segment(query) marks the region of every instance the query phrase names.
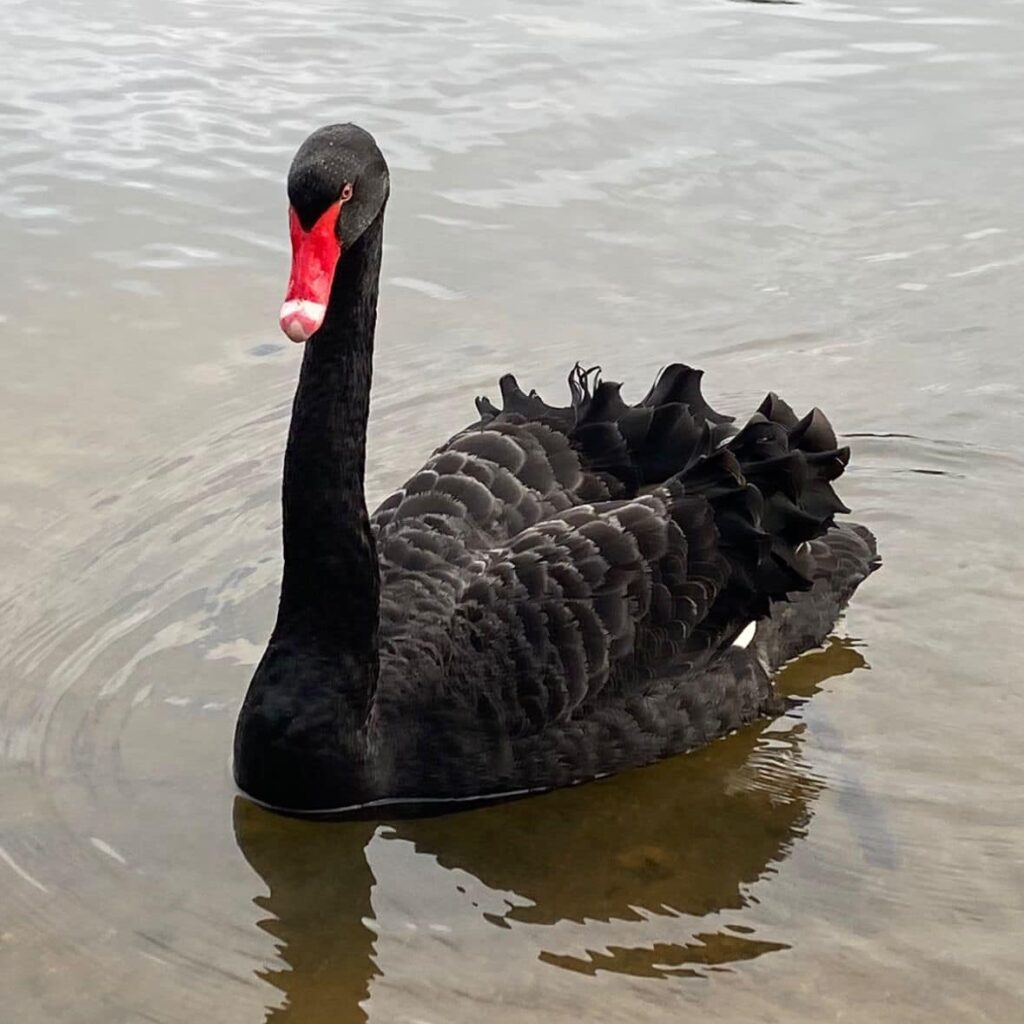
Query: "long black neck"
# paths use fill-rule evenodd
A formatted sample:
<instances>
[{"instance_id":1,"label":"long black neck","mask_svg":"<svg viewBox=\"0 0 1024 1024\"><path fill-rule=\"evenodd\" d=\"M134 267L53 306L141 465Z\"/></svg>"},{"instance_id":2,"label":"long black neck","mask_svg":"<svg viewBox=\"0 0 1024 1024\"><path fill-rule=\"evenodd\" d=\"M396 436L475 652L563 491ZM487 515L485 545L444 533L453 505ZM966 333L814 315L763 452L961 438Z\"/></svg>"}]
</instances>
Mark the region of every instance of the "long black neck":
<instances>
[{"instance_id":1,"label":"long black neck","mask_svg":"<svg viewBox=\"0 0 1024 1024\"><path fill-rule=\"evenodd\" d=\"M295 397L284 467L283 500L284 574L275 639L299 642L318 657L337 664L350 712L363 719L376 681L379 598L378 564L364 497L365 452L382 238L383 210L339 261L324 324L307 344Z\"/></svg>"}]
</instances>

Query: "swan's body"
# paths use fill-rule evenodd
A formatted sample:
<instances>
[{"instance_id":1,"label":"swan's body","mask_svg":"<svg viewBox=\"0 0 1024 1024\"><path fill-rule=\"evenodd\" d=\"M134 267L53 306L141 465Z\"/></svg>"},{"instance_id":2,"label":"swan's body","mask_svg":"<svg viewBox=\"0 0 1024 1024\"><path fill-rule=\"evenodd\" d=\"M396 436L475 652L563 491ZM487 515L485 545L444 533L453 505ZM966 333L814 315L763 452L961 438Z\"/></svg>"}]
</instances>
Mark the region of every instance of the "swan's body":
<instances>
[{"instance_id":1,"label":"swan's body","mask_svg":"<svg viewBox=\"0 0 1024 1024\"><path fill-rule=\"evenodd\" d=\"M800 420L773 395L738 433L700 397L700 372L678 365L666 369L642 403L627 407L615 386L577 369L570 376L571 404L555 409L503 379L503 409L479 401L480 420L438 449L419 473L369 517L363 495L365 440L383 213L387 192L387 169L370 136L351 125L316 132L298 153L290 175L295 263L281 323L292 338L308 341L294 407L284 474L284 577L277 625L245 699L236 732L235 771L240 789L267 806L298 812L334 811L381 802L442 801L492 797L579 782L690 749L776 709L770 674L781 662L822 641L853 591L877 564L874 543L866 529L832 523L843 507L829 487L849 458L820 412Z\"/></svg>"}]
</instances>

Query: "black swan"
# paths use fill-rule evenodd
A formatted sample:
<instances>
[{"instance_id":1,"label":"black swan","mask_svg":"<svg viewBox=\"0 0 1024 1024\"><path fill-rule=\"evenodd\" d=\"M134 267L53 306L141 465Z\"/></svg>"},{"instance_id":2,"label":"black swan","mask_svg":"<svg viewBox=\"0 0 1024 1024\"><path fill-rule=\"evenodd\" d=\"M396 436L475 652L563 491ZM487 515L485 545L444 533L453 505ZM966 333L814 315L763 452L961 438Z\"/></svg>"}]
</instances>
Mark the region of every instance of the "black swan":
<instances>
[{"instance_id":1,"label":"black swan","mask_svg":"<svg viewBox=\"0 0 1024 1024\"><path fill-rule=\"evenodd\" d=\"M389 191L388 168L372 136L352 124L316 130L295 155L288 178L293 263L280 326L293 341L306 343L293 409L283 479L283 578L276 625L239 713L233 766L240 791L268 808L295 813L337 813L381 805L495 799L589 780L696 747L779 708L770 675L781 663L822 642L854 590L878 564L873 536L864 527L834 524L834 514L848 511L830 488L850 457L818 409L801 418L772 393L739 431L701 397L701 372L679 364L665 368L644 400L629 406L597 370L572 369L567 407L551 407L508 375L501 380L502 407L478 399L478 420L438 448L419 472L369 516L364 499L365 450L384 211Z\"/></svg>"}]
</instances>

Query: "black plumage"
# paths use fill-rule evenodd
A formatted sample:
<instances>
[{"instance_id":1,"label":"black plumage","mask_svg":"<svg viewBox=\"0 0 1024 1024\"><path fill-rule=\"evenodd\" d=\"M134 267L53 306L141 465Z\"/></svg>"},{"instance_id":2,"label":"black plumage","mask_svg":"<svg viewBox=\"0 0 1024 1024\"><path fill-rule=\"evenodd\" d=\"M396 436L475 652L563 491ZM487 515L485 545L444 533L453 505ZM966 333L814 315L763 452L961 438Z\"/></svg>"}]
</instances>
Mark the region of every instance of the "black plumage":
<instances>
[{"instance_id":1,"label":"black plumage","mask_svg":"<svg viewBox=\"0 0 1024 1024\"><path fill-rule=\"evenodd\" d=\"M372 138L350 125L314 134L295 159L292 192L331 197L331 168L343 151L344 180L356 186L336 229L344 245L323 324L307 345L294 408L284 473L285 570L277 625L240 713L235 746L235 775L242 790L269 806L292 811L328 811L385 801L455 800L495 796L575 783L687 750L777 709L770 674L780 663L823 640L846 600L877 564L874 540L862 526L836 526L833 516L846 510L830 486L850 458L818 409L802 419L773 394L740 430L702 398L700 371L678 364L665 368L643 401L630 406L598 370L572 369L567 406L549 406L509 375L500 381L501 405L477 399L478 420L438 449L409 481L368 517L362 487L386 171ZM341 223L350 214L365 227L354 240ZM733 642L755 620L757 633L746 647ZM330 161L317 157L323 139L331 140Z\"/></svg>"}]
</instances>

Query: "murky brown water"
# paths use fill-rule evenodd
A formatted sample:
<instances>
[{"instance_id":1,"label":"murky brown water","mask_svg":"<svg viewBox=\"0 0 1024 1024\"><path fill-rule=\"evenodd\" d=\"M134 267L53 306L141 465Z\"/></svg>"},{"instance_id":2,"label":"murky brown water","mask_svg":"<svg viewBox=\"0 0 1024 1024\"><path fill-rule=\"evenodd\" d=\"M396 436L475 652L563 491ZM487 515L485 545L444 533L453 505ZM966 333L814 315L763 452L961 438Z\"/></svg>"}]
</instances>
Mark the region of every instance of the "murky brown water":
<instances>
[{"instance_id":1,"label":"murky brown water","mask_svg":"<svg viewBox=\"0 0 1024 1024\"><path fill-rule=\"evenodd\" d=\"M0 46L0 328L5 338L0 413L0 1020L15 1022L384 1022L889 1021L1020 1021L1024 987L1024 696L1014 633L1024 597L1021 321L1024 266L1024 7L1013 0L772 4L654 0L582 5L419 0L404 4L8 0ZM354 118L376 133L393 169L372 426L371 489L379 497L472 414L471 399L507 368L554 392L578 356L643 392L659 365L679 357L704 366L714 405L743 412L772 387L802 408L819 402L856 450L843 495L879 534L885 559L828 647L788 669L782 686L810 699L789 716L649 770L529 801L436 820L312 825L271 818L234 797L228 760L234 714L273 618L279 569L278 475L298 354L275 329L287 269L283 176L293 149L313 125Z\"/></svg>"}]
</instances>

